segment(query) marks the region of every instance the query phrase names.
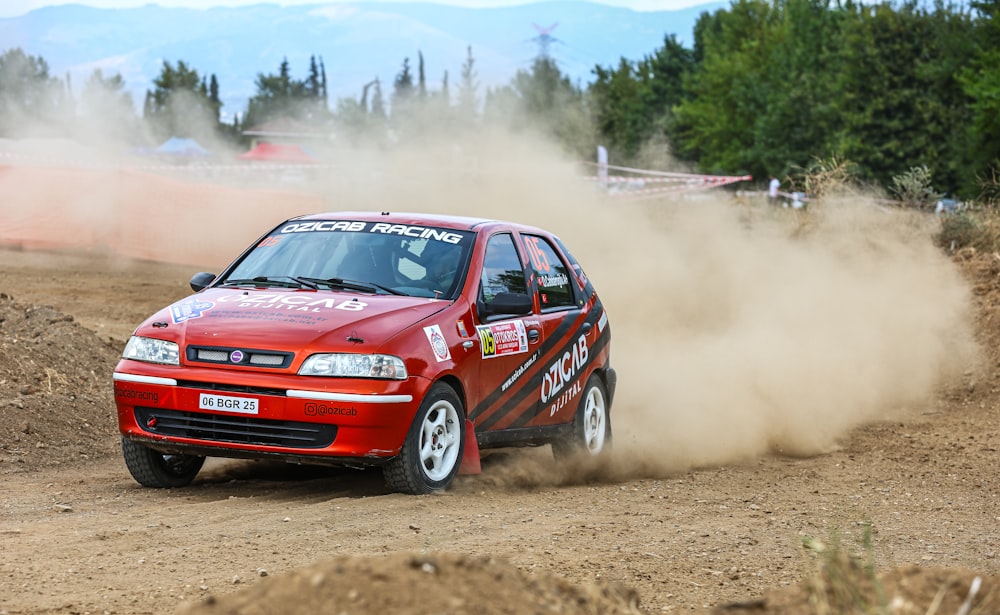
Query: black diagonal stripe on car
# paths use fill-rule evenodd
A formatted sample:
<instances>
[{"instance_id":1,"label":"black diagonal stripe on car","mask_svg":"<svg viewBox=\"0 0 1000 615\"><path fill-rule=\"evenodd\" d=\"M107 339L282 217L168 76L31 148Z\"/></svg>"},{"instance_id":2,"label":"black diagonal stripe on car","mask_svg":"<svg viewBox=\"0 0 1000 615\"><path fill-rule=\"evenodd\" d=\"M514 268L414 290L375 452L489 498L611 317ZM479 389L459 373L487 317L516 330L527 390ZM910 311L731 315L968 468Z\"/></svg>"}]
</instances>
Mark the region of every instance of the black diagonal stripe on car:
<instances>
[{"instance_id":1,"label":"black diagonal stripe on car","mask_svg":"<svg viewBox=\"0 0 1000 615\"><path fill-rule=\"evenodd\" d=\"M525 378L529 374L523 374L519 383L505 390L501 386L485 397L470 413L470 417L475 421L476 418L492 411L493 415L486 419L488 426L479 425L479 429L487 429L504 415L517 405L528 393L531 389L531 383L541 379L537 375L544 358L549 352L566 334L576 320L580 313L577 309L567 313L552 335L545 340L538 351L538 358L528 371L536 374ZM510 395L500 408L493 408L504 395Z\"/></svg>"},{"instance_id":2,"label":"black diagonal stripe on car","mask_svg":"<svg viewBox=\"0 0 1000 615\"><path fill-rule=\"evenodd\" d=\"M544 375L545 366L548 362L541 362L538 370L511 395L503 404L477 427L482 430L487 430L514 411L523 401L525 397L539 394ZM544 349L543 356L547 356L553 344L560 344L552 356L560 356L578 343L578 336L572 336L566 337L567 330L575 322L575 318L567 318L562 321L555 334L545 341L550 342ZM520 416L516 418L514 426L519 424L523 425L532 419L536 415L531 411L533 406L529 406ZM604 309L592 309L584 322L593 325ZM607 343L608 334L600 337L606 341L601 344ZM573 312L575 317L579 312Z\"/></svg>"},{"instance_id":3,"label":"black diagonal stripe on car","mask_svg":"<svg viewBox=\"0 0 1000 615\"><path fill-rule=\"evenodd\" d=\"M607 346L610 340L610 334L607 331L599 336L594 345L589 348L591 355L591 361L594 356L599 355L603 349ZM535 418L536 414L529 412L524 412L508 427L513 428L522 427ZM580 378L585 370L581 370L577 377ZM542 378L541 372L538 378Z\"/></svg>"},{"instance_id":4,"label":"black diagonal stripe on car","mask_svg":"<svg viewBox=\"0 0 1000 615\"><path fill-rule=\"evenodd\" d=\"M605 330L588 350L588 364L608 343L610 339L610 332ZM508 426L511 428L520 427L525 425L536 417L537 413L529 411L525 411ZM579 335L566 341L553 356L558 358L564 354L572 352L574 348L579 342ZM599 312L595 310L590 313L586 322L593 325L599 317ZM532 391L536 394L541 394L543 383L539 383ZM543 369L538 374L538 379L543 381L546 373L545 368L543 364ZM551 366L551 362L545 365Z\"/></svg>"}]
</instances>

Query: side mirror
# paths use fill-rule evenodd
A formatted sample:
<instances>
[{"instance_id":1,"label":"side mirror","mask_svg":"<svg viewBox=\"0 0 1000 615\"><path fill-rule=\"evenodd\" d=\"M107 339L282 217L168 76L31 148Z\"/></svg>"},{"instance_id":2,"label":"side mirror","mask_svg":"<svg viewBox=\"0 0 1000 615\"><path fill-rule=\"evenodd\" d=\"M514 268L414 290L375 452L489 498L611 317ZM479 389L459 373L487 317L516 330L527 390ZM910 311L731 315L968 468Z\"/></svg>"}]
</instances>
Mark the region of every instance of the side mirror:
<instances>
[{"instance_id":1,"label":"side mirror","mask_svg":"<svg viewBox=\"0 0 1000 615\"><path fill-rule=\"evenodd\" d=\"M191 288L196 292L200 291L209 285L215 280L216 276L215 274L207 272L198 272L191 278L190 283Z\"/></svg>"},{"instance_id":2,"label":"side mirror","mask_svg":"<svg viewBox=\"0 0 1000 615\"><path fill-rule=\"evenodd\" d=\"M492 301L484 304L485 311L487 316L504 315L521 315L530 314L533 308L532 299L530 295L523 293L513 293L501 292L496 295Z\"/></svg>"}]
</instances>

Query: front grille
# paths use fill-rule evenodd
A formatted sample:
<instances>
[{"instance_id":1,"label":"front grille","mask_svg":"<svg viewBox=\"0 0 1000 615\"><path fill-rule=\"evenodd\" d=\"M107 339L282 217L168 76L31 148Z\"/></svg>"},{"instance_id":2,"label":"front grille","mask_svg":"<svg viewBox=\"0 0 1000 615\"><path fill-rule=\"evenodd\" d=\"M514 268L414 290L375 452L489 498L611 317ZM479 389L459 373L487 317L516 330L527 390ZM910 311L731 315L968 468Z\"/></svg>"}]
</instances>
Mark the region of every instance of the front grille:
<instances>
[{"instance_id":1,"label":"front grille","mask_svg":"<svg viewBox=\"0 0 1000 615\"><path fill-rule=\"evenodd\" d=\"M338 429L335 425L265 419L241 416L220 415L141 407L135 407L135 415L138 425L150 433L209 441L291 448L323 448L333 444Z\"/></svg>"},{"instance_id":2,"label":"front grille","mask_svg":"<svg viewBox=\"0 0 1000 615\"><path fill-rule=\"evenodd\" d=\"M294 357L293 353L266 350L226 347L210 347L188 346L186 350L187 361L234 365L251 365L260 367L283 368L290 365Z\"/></svg>"},{"instance_id":3,"label":"front grille","mask_svg":"<svg viewBox=\"0 0 1000 615\"><path fill-rule=\"evenodd\" d=\"M179 380L178 384L180 387L224 392L283 397L287 395L286 389L241 385L235 385L207 382Z\"/></svg>"}]
</instances>

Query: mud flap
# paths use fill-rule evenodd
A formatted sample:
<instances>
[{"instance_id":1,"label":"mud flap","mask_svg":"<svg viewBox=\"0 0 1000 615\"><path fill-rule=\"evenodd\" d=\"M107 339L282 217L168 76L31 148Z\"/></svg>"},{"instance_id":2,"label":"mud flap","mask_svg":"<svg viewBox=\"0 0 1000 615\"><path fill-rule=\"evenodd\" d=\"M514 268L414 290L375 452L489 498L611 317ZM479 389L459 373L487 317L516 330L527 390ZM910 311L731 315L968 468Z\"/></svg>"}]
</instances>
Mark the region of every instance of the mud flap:
<instances>
[{"instance_id":1,"label":"mud flap","mask_svg":"<svg viewBox=\"0 0 1000 615\"><path fill-rule=\"evenodd\" d=\"M480 456L475 429L471 420L466 419L465 424L465 445L460 467L458 473L460 475L481 474L481 469Z\"/></svg>"}]
</instances>

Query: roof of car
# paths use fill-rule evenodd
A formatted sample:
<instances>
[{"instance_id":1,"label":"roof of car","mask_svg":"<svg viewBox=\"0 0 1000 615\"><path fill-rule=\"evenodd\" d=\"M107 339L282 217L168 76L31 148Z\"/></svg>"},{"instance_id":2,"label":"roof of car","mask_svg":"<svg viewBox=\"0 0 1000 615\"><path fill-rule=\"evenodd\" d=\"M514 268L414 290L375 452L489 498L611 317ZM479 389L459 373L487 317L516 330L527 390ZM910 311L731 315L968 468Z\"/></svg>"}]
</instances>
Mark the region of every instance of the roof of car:
<instances>
[{"instance_id":1,"label":"roof of car","mask_svg":"<svg viewBox=\"0 0 1000 615\"><path fill-rule=\"evenodd\" d=\"M426 226L435 226L459 230L477 231L479 227L497 225L509 226L520 230L535 231L542 230L531 226L507 221L484 218L423 213L401 212L345 211L337 211L300 216L295 220L355 220L367 222L385 222L397 224L406 224Z\"/></svg>"}]
</instances>

